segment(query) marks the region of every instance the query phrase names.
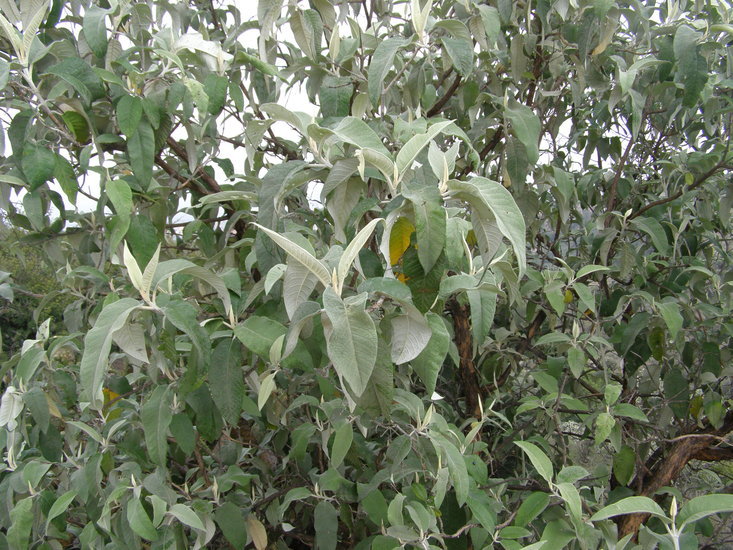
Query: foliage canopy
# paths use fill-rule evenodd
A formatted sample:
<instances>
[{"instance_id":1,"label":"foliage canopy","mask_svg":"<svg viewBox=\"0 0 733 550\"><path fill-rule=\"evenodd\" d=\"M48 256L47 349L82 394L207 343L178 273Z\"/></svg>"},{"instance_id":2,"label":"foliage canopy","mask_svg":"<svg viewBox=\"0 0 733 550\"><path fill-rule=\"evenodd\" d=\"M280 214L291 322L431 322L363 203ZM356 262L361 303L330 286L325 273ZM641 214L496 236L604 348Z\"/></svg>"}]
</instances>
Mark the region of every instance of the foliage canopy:
<instances>
[{"instance_id":1,"label":"foliage canopy","mask_svg":"<svg viewBox=\"0 0 733 550\"><path fill-rule=\"evenodd\" d=\"M690 462L732 459L731 270L733 7L728 1L500 0L273 0L235 1L0 1L0 108L4 147L0 161L0 204L25 243L42 249L54 266L65 310L1 363L0 548L45 548L416 548L693 548L712 532L715 515L733 510L733 495L719 493L726 481L712 473L684 492L674 485ZM0 280L3 301L25 285L13 272ZM293 95L311 103L309 113L291 108Z\"/></svg>"}]
</instances>

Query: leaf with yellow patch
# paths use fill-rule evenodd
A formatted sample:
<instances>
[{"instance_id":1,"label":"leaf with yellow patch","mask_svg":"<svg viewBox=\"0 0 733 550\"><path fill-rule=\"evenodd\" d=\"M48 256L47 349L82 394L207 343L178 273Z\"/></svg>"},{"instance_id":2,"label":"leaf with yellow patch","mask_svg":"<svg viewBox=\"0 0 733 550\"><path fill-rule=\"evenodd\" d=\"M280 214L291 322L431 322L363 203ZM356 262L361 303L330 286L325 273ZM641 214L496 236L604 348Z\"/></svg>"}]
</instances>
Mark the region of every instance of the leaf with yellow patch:
<instances>
[{"instance_id":1,"label":"leaf with yellow patch","mask_svg":"<svg viewBox=\"0 0 733 550\"><path fill-rule=\"evenodd\" d=\"M402 217L396 221L391 230L389 241L389 249L390 261L392 265L398 264L407 248L409 247L412 233L415 231L415 227L409 219Z\"/></svg>"}]
</instances>

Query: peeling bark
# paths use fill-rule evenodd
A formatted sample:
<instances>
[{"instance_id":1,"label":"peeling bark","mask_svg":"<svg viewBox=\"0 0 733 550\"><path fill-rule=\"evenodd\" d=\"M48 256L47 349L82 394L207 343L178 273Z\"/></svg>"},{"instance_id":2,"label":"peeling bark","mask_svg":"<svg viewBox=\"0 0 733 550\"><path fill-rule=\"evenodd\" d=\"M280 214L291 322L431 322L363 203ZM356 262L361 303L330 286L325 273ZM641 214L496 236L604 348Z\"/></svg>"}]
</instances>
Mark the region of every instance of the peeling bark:
<instances>
[{"instance_id":1,"label":"peeling bark","mask_svg":"<svg viewBox=\"0 0 733 550\"><path fill-rule=\"evenodd\" d=\"M448 302L447 306L452 316L454 329L454 340L457 347L460 361L459 368L459 374L466 403L465 408L465 415L481 418L481 403L483 395L479 382L479 376L474 363L472 337L470 319L470 310L468 305L461 305L455 298Z\"/></svg>"}]
</instances>

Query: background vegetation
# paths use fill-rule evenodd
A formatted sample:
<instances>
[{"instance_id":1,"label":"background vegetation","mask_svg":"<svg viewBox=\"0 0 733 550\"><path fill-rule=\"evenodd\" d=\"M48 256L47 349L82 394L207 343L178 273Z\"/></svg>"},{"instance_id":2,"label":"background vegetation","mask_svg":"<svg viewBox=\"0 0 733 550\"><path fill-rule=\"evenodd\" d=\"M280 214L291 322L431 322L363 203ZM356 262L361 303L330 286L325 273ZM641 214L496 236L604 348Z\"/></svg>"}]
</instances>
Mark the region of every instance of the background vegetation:
<instances>
[{"instance_id":1,"label":"background vegetation","mask_svg":"<svg viewBox=\"0 0 733 550\"><path fill-rule=\"evenodd\" d=\"M731 411L731 115L733 7L725 1L292 0L249 2L0 1L0 111L4 138L0 169L0 201L14 242L2 248L3 359L0 416L0 548L448 548L691 548L729 544L730 529L720 528L733 506L729 476ZM30 333L13 332L10 316L31 314L35 315ZM288 97L306 98L315 116L289 107Z\"/></svg>"}]
</instances>

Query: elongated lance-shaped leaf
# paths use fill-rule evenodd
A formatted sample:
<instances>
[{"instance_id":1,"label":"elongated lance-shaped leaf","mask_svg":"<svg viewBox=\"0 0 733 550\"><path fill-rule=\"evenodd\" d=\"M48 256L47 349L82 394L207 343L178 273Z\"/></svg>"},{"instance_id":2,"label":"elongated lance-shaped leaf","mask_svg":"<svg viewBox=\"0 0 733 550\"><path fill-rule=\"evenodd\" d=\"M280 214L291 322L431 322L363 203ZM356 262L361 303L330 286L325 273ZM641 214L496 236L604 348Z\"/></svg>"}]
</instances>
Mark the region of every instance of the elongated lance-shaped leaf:
<instances>
[{"instance_id":1,"label":"elongated lance-shaped leaf","mask_svg":"<svg viewBox=\"0 0 733 550\"><path fill-rule=\"evenodd\" d=\"M501 184L483 177L475 177L466 182L451 179L448 183L448 188L456 197L466 201L475 207L475 214L480 215L483 209L488 208L494 216L499 231L510 241L518 260L520 275L526 268L525 234L526 228L524 218L512 196Z\"/></svg>"},{"instance_id":2,"label":"elongated lance-shaped leaf","mask_svg":"<svg viewBox=\"0 0 733 550\"><path fill-rule=\"evenodd\" d=\"M382 92L383 83L385 78L393 64L395 55L399 49L406 45L408 41L404 39L396 37L392 37L379 43L372 57L368 70L368 89L370 101L375 108L379 105L379 99Z\"/></svg>"},{"instance_id":3,"label":"elongated lance-shaped leaf","mask_svg":"<svg viewBox=\"0 0 733 550\"><path fill-rule=\"evenodd\" d=\"M605 507L594 514L590 519L592 521L598 521L621 515L637 513L648 513L661 518L666 518L667 516L658 504L653 500L647 497L641 496L631 496L623 499Z\"/></svg>"},{"instance_id":4,"label":"elongated lance-shaped leaf","mask_svg":"<svg viewBox=\"0 0 733 550\"><path fill-rule=\"evenodd\" d=\"M127 242L124 243L123 258L123 262L128 271L128 275L133 286L142 294L143 283L142 282L142 273L136 260L129 249Z\"/></svg>"},{"instance_id":5,"label":"elongated lance-shaped leaf","mask_svg":"<svg viewBox=\"0 0 733 550\"><path fill-rule=\"evenodd\" d=\"M273 231L258 224L253 224L264 232L287 253L302 264L317 277L322 284L328 288L331 284L331 276L326 266L306 250L292 241Z\"/></svg>"},{"instance_id":6,"label":"elongated lance-shaped leaf","mask_svg":"<svg viewBox=\"0 0 733 550\"><path fill-rule=\"evenodd\" d=\"M157 386L141 409L141 418L145 435L146 446L150 459L156 464L164 467L166 463L167 449L167 432L173 415L171 407L172 403L172 395L170 386Z\"/></svg>"},{"instance_id":7,"label":"elongated lance-shaped leaf","mask_svg":"<svg viewBox=\"0 0 733 550\"><path fill-rule=\"evenodd\" d=\"M340 293L344 281L350 270L351 266L358 255L360 251L371 236L377 224L384 221L382 218L376 218L368 223L355 237L349 244L340 258L337 270L338 290Z\"/></svg>"},{"instance_id":8,"label":"elongated lance-shaped leaf","mask_svg":"<svg viewBox=\"0 0 733 550\"><path fill-rule=\"evenodd\" d=\"M301 263L290 256L287 262L287 267L283 281L283 300L289 319L293 320L296 311L300 305L306 301L315 288L318 283L318 279L314 276L312 272Z\"/></svg>"},{"instance_id":9,"label":"elongated lance-shaped leaf","mask_svg":"<svg viewBox=\"0 0 733 550\"><path fill-rule=\"evenodd\" d=\"M372 319L364 308L367 297L366 293L343 300L328 286L323 296L324 309L333 327L327 337L327 347L328 355L338 374L345 380L354 396L358 398L363 394L375 365L378 345L376 328Z\"/></svg>"},{"instance_id":10,"label":"elongated lance-shaped leaf","mask_svg":"<svg viewBox=\"0 0 733 550\"><path fill-rule=\"evenodd\" d=\"M429 127L427 132L416 135L409 140L402 148L397 155L395 163L401 179L405 172L412 164L419 154L430 142L435 136L448 126L454 122L449 120L447 121L438 122Z\"/></svg>"},{"instance_id":11,"label":"elongated lance-shaped leaf","mask_svg":"<svg viewBox=\"0 0 733 550\"><path fill-rule=\"evenodd\" d=\"M124 298L105 307L100 314L94 326L87 334L84 340L84 352L80 366L81 390L80 401L89 401L94 409L100 410L103 404L104 398L102 388L114 333L122 327L132 312L139 307L140 302L131 298Z\"/></svg>"},{"instance_id":12,"label":"elongated lance-shaped leaf","mask_svg":"<svg viewBox=\"0 0 733 550\"><path fill-rule=\"evenodd\" d=\"M150 302L150 291L153 278L158 266L161 248L161 244L159 244L155 252L146 267L142 275L140 292L143 298L146 302Z\"/></svg>"},{"instance_id":13,"label":"elongated lance-shaped leaf","mask_svg":"<svg viewBox=\"0 0 733 550\"><path fill-rule=\"evenodd\" d=\"M725 494L712 494L697 497L690 500L682 509L677 517L677 521L679 530L684 529L685 525L699 520L710 515L733 511L733 495Z\"/></svg>"}]
</instances>

